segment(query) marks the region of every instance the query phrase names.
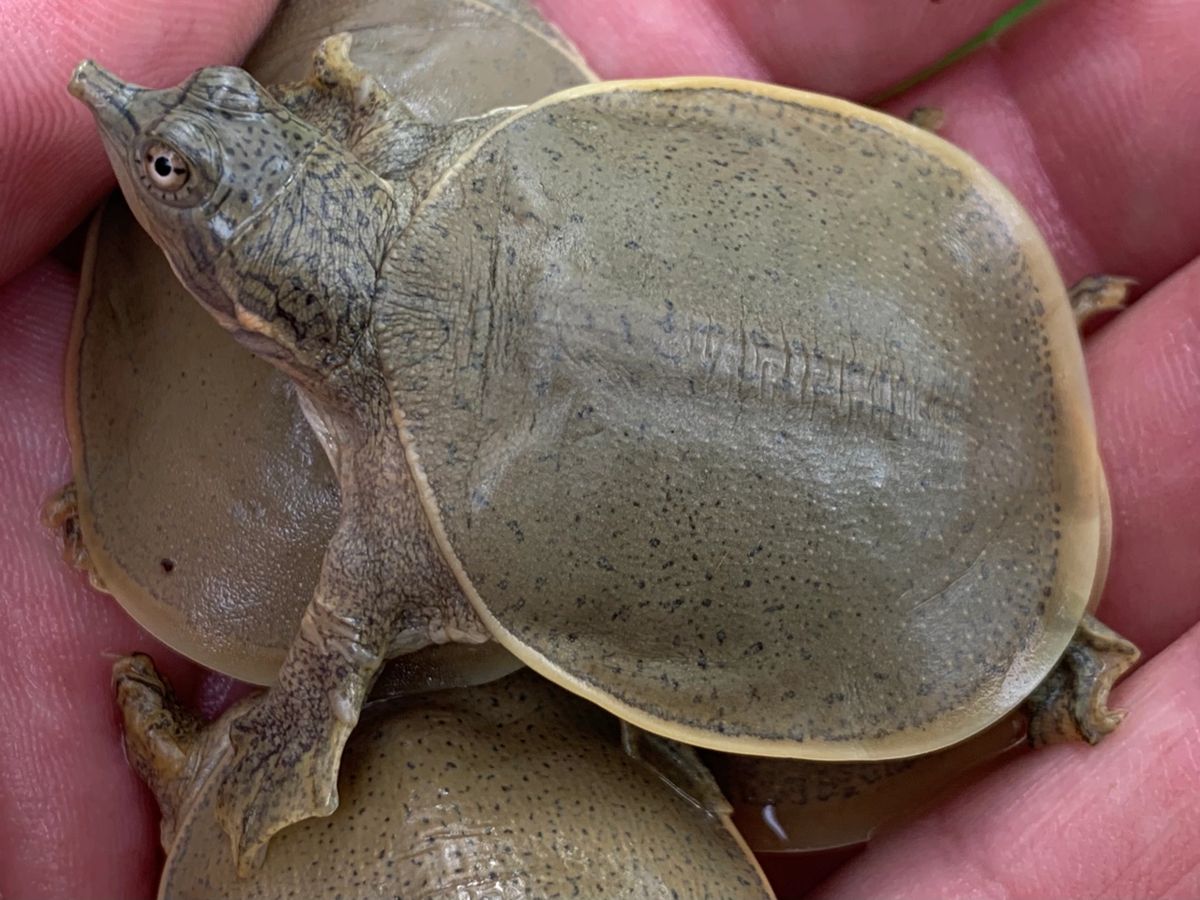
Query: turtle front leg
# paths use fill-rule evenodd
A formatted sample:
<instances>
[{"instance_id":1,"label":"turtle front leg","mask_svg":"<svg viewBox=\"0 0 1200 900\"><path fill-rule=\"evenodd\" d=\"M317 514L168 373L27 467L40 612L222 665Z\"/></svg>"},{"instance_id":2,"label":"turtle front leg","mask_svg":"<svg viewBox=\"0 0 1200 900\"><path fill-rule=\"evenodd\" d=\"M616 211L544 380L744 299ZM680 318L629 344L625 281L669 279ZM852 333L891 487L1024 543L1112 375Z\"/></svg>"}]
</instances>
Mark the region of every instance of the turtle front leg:
<instances>
[{"instance_id":1,"label":"turtle front leg","mask_svg":"<svg viewBox=\"0 0 1200 900\"><path fill-rule=\"evenodd\" d=\"M360 582L362 563L370 552L357 537L355 523L342 522L326 555L316 594L303 614L298 633L283 662L277 683L229 723L233 760L218 793L217 817L231 838L234 859L243 877L260 865L270 838L282 828L311 817L330 815L337 807L337 775L341 754L385 653L391 622L379 605L379 594Z\"/></svg>"},{"instance_id":2,"label":"turtle front leg","mask_svg":"<svg viewBox=\"0 0 1200 900\"><path fill-rule=\"evenodd\" d=\"M1081 329L1098 314L1109 311L1122 310L1125 306L1129 291L1135 283L1134 279L1120 276L1092 275L1083 278L1070 288L1069 297L1072 309L1075 314L1077 326Z\"/></svg>"},{"instance_id":3,"label":"turtle front leg","mask_svg":"<svg viewBox=\"0 0 1200 900\"><path fill-rule=\"evenodd\" d=\"M234 756L218 792L217 817L230 837L239 873L245 876L260 864L272 835L293 823L334 812L338 804L337 777L342 751L384 658L393 650L412 650L446 640L477 641L487 636L428 537L401 452L388 446L365 459L342 460L343 512L325 557L316 591L301 620L298 633L283 662L277 683L230 722L229 738Z\"/></svg>"},{"instance_id":4,"label":"turtle front leg","mask_svg":"<svg viewBox=\"0 0 1200 900\"><path fill-rule=\"evenodd\" d=\"M1114 683L1133 666L1141 654L1136 647L1090 615L1086 615L1058 665L1026 701L1030 719L1027 739L1035 747L1053 743L1082 740L1094 745L1116 727L1124 717L1124 711L1110 709L1107 705L1109 693Z\"/></svg>"}]
</instances>

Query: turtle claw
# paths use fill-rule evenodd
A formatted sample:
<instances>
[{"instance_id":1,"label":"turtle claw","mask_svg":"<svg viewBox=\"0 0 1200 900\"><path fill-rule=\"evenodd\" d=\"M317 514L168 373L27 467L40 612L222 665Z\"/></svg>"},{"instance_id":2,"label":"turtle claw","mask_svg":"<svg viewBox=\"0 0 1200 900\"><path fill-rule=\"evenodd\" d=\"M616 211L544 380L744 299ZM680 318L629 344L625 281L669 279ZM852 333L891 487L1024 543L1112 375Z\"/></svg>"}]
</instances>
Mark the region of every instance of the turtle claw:
<instances>
[{"instance_id":1,"label":"turtle claw","mask_svg":"<svg viewBox=\"0 0 1200 900\"><path fill-rule=\"evenodd\" d=\"M101 578L93 568L83 536L79 519L78 491L75 482L69 482L45 501L41 511L41 523L56 535L63 560L69 565L86 573L92 586L101 591L106 590Z\"/></svg>"},{"instance_id":2,"label":"turtle claw","mask_svg":"<svg viewBox=\"0 0 1200 900\"><path fill-rule=\"evenodd\" d=\"M1083 278L1071 287L1069 291L1070 302L1079 328L1084 328L1086 324L1100 314L1110 311L1118 311L1125 308L1129 291L1137 283L1134 279L1120 276L1092 275Z\"/></svg>"},{"instance_id":3,"label":"turtle claw","mask_svg":"<svg viewBox=\"0 0 1200 900\"><path fill-rule=\"evenodd\" d=\"M1110 709L1107 704L1109 693L1114 683L1134 665L1141 654L1134 645L1092 617L1086 615L1058 665L1027 700L1029 714L1028 741L1034 748L1053 743L1082 740L1095 745L1122 721L1125 711Z\"/></svg>"},{"instance_id":4,"label":"turtle claw","mask_svg":"<svg viewBox=\"0 0 1200 900\"><path fill-rule=\"evenodd\" d=\"M271 837L290 825L310 818L330 815L338 806L337 775L341 752L351 729L336 720L331 727L295 709L286 700L278 702L268 693L230 723L230 740L235 752L218 791L217 818L230 837L234 860L240 877L248 877L263 864Z\"/></svg>"}]
</instances>

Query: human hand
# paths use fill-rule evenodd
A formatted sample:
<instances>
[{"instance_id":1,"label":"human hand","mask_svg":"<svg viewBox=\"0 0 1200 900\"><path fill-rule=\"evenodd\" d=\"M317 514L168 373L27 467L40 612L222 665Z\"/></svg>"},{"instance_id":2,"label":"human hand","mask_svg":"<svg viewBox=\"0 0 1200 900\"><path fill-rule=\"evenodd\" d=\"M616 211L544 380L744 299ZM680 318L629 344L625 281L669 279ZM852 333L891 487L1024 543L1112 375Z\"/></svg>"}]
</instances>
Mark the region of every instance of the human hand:
<instances>
[{"instance_id":1,"label":"human hand","mask_svg":"<svg viewBox=\"0 0 1200 900\"><path fill-rule=\"evenodd\" d=\"M1131 716L1100 748L1059 747L1024 756L916 822L879 840L818 891L819 896L1109 895L1190 896L1200 893L1200 763L1192 749L1200 728L1200 561L1200 467L1195 463L1200 436L1200 182L1194 163L1200 132L1200 10L1169 0L1061 0L993 47L887 106L901 116L915 105L939 105L948 115L943 135L974 154L1014 190L1043 228L1068 282L1097 270L1136 277L1144 293L1133 308L1090 339L1088 350L1102 446L1114 501L1114 563L1101 617L1141 646L1149 661L1115 695ZM104 654L154 646L111 602L88 592L64 569L37 523L37 507L67 475L59 375L75 276L53 258L0 287L0 374L9 414L0 428L0 621L9 640L0 697L7 734L0 745L5 804L0 820L0 896L151 896L155 867L155 811L122 760ZM123 75L151 85L173 83L197 65L234 59L265 14L264 3L142 4L106 0L83 13L80 3L44 9L10 29L13 71L0 98L1 134L21 136L0 146L0 280L42 255L103 191L109 177L88 114L65 95L65 81L76 60L92 54ZM865 0L807 0L784 4L742 0L613 0L604 4L548 0L543 5L604 77L711 72L747 76L864 99L949 51L1008 4L896 0L885 22ZM168 674L212 706L222 685L175 658ZM15 0L0 3L15 19Z\"/></svg>"}]
</instances>

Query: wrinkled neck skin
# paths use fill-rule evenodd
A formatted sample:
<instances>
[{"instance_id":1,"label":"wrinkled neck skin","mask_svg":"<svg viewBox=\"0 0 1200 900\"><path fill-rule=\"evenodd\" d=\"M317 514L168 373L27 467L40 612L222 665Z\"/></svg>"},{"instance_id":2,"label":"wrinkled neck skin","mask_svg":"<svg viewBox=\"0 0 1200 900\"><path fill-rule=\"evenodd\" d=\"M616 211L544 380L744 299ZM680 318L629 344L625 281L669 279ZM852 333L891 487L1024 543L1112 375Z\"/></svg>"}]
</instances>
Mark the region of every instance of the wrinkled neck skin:
<instances>
[{"instance_id":1,"label":"wrinkled neck skin","mask_svg":"<svg viewBox=\"0 0 1200 900\"><path fill-rule=\"evenodd\" d=\"M323 384L314 384L294 372L284 363L277 366L292 378L301 410L326 454L345 495L349 460L365 454L403 459L403 450L391 414L387 390L381 376L374 350L374 344L369 335L355 349L355 357L349 365Z\"/></svg>"},{"instance_id":2,"label":"wrinkled neck skin","mask_svg":"<svg viewBox=\"0 0 1200 900\"><path fill-rule=\"evenodd\" d=\"M374 306L385 286L380 275L385 259L409 221L414 208L468 145L510 113L502 110L440 126L406 119L390 110L381 127L365 130L351 150L331 136L320 139L299 165L294 178L275 201L242 226L216 262L219 289L236 312L224 324L244 346L276 365L297 384L303 410L338 473L347 448L386 445L378 452L402 455L372 330ZM220 304L204 303L220 321ZM372 161L371 168L360 163L357 153Z\"/></svg>"},{"instance_id":3,"label":"wrinkled neck skin","mask_svg":"<svg viewBox=\"0 0 1200 900\"><path fill-rule=\"evenodd\" d=\"M336 465L335 446L344 448L368 442L388 420L388 401L371 332L372 318L384 256L407 215L397 203L393 189L332 140L324 139L301 161L285 191L251 220L244 223L213 264L215 287L232 302L233 315L223 323L244 346L276 365L295 382L305 399L306 411ZM219 304L204 302L220 321Z\"/></svg>"}]
</instances>

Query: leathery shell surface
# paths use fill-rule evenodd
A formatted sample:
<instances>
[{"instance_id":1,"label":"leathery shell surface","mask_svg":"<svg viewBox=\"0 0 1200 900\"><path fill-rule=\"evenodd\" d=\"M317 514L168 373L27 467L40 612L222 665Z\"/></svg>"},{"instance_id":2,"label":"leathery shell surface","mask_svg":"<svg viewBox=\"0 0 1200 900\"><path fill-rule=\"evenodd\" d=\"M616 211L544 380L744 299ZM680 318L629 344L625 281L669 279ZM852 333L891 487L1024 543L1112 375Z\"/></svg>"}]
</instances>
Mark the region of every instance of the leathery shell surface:
<instances>
[{"instance_id":1,"label":"leathery shell surface","mask_svg":"<svg viewBox=\"0 0 1200 900\"><path fill-rule=\"evenodd\" d=\"M261 871L240 880L229 863L228 840L213 818L214 783L204 789L169 853L160 888L160 898L402 897L406 899L441 897L501 900L530 897L763 899L772 896L755 863L728 825L727 810L709 812L687 801L645 765L628 758L620 748L618 723L597 709L527 672L478 688L442 692L369 708L346 749L339 787L341 805L331 817L298 823L275 836Z\"/></svg>"},{"instance_id":2,"label":"leathery shell surface","mask_svg":"<svg viewBox=\"0 0 1200 900\"><path fill-rule=\"evenodd\" d=\"M992 723L1026 697L1059 657L1086 606L1101 553L1101 477L1079 340L1061 279L1033 223L997 181L958 149L905 123L832 98L735 81L691 79L590 86L557 95L513 116L467 152L420 209L384 271L394 294L377 315L377 337L433 527L465 590L503 642L529 664L640 725L700 745L740 752L837 760L915 755L955 742Z\"/></svg>"}]
</instances>

